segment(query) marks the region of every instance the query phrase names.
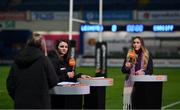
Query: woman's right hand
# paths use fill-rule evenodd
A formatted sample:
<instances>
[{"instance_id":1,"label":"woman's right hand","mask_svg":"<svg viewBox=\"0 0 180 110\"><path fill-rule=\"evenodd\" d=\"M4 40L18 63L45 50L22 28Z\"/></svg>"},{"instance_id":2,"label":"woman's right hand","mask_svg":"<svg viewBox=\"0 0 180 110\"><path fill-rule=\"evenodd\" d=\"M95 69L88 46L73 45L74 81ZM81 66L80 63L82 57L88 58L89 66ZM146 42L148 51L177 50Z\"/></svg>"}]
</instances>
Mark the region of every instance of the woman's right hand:
<instances>
[{"instance_id":1,"label":"woman's right hand","mask_svg":"<svg viewBox=\"0 0 180 110\"><path fill-rule=\"evenodd\" d=\"M126 68L131 68L132 67L132 63L128 62L125 63Z\"/></svg>"},{"instance_id":2,"label":"woman's right hand","mask_svg":"<svg viewBox=\"0 0 180 110\"><path fill-rule=\"evenodd\" d=\"M69 78L73 78L75 74L73 70L72 72L68 72L67 74Z\"/></svg>"}]
</instances>

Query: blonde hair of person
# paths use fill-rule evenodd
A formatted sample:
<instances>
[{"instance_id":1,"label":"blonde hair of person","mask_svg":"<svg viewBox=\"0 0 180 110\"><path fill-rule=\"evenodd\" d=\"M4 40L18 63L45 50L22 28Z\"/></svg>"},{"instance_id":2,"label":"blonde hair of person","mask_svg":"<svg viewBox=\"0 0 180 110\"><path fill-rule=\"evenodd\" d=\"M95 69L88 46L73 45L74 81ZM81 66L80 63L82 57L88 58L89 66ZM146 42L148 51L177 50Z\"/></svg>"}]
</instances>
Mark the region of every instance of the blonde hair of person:
<instances>
[{"instance_id":1,"label":"blonde hair of person","mask_svg":"<svg viewBox=\"0 0 180 110\"><path fill-rule=\"evenodd\" d=\"M45 56L47 56L47 49L45 40L41 34L34 32L33 33L32 38L28 40L27 45L35 46L36 47L45 49L44 50Z\"/></svg>"},{"instance_id":2,"label":"blonde hair of person","mask_svg":"<svg viewBox=\"0 0 180 110\"><path fill-rule=\"evenodd\" d=\"M143 39L139 36L135 36L134 38L133 36L132 43L132 49L133 47L133 42L135 39L139 39L141 44L141 47L140 47L142 50L143 54L142 59L144 63L144 66L143 66L145 70L147 68L149 57L149 52L146 48L144 44L144 43Z\"/></svg>"}]
</instances>

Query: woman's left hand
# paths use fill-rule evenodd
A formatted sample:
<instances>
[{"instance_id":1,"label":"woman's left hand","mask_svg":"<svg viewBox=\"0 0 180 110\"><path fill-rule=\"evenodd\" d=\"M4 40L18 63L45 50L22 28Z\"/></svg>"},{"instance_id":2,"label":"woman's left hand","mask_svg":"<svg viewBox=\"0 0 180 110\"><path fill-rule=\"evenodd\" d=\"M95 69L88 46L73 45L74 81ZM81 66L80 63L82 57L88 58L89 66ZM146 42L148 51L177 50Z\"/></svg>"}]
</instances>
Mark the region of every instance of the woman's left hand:
<instances>
[{"instance_id":1,"label":"woman's left hand","mask_svg":"<svg viewBox=\"0 0 180 110\"><path fill-rule=\"evenodd\" d=\"M145 75L144 69L141 69L137 71L136 70L135 75Z\"/></svg>"}]
</instances>

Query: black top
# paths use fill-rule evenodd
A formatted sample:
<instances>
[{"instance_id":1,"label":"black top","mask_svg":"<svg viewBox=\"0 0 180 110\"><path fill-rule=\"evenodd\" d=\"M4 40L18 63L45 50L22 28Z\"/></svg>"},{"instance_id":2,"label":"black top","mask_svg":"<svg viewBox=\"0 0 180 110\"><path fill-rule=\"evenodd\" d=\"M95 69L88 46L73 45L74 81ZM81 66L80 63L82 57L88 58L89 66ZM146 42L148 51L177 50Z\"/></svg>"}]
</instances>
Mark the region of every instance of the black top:
<instances>
[{"instance_id":1,"label":"black top","mask_svg":"<svg viewBox=\"0 0 180 110\"><path fill-rule=\"evenodd\" d=\"M48 57L44 56L43 52L38 48L34 47L27 47L24 49L16 56L15 61L11 67L9 75L7 79L7 89L9 94L13 99L15 103L15 108L32 109L36 109L43 108L41 109L47 108L51 108L49 92L49 89L56 85L58 82L57 76L53 67L53 66Z\"/></svg>"},{"instance_id":2,"label":"black top","mask_svg":"<svg viewBox=\"0 0 180 110\"><path fill-rule=\"evenodd\" d=\"M59 82L65 81L76 82L78 77L80 77L81 74L74 75L76 76L73 78L69 78L67 74L67 72L69 72L73 71L72 66L71 68L68 64L68 61L65 59L59 57L58 53L54 50L53 50L51 51L50 51L48 55L53 64L57 74L59 78Z\"/></svg>"},{"instance_id":3,"label":"black top","mask_svg":"<svg viewBox=\"0 0 180 110\"><path fill-rule=\"evenodd\" d=\"M144 70L145 74L145 75L149 75L153 74L153 62L150 54L149 57L149 58L146 70ZM135 65L135 71L139 70L140 68L142 55L142 51L138 51L140 52L136 52L138 56L137 61ZM130 69L128 69L125 67L126 59L126 57L123 64L123 65L121 69L121 70L123 73L127 73L130 74Z\"/></svg>"}]
</instances>

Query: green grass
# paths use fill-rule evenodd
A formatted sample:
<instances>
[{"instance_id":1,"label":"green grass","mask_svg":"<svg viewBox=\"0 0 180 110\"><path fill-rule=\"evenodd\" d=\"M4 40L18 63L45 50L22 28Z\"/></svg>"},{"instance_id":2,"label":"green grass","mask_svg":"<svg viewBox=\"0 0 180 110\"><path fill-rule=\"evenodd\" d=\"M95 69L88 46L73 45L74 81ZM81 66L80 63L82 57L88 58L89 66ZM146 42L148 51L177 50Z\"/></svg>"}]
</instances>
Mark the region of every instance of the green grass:
<instances>
[{"instance_id":1,"label":"green grass","mask_svg":"<svg viewBox=\"0 0 180 110\"><path fill-rule=\"evenodd\" d=\"M162 100L163 102L163 106L179 101L180 101L180 78L180 68L154 68L154 74L160 74L167 75L168 77L168 81L163 83L163 96ZM114 85L106 88L106 108L109 109L122 109L122 97L124 78L124 74L121 73L120 68L116 67L109 67L108 70L108 77L110 77L114 79ZM6 88L6 79L8 74L9 68L10 67L5 66L1 66L0 69L0 109L9 109L13 108L13 102L9 96L8 96ZM89 75L94 76L95 70L95 68L91 67L81 67L76 69L77 73L79 72L84 73ZM166 109L180 109L180 104L178 104L168 108Z\"/></svg>"},{"instance_id":2,"label":"green grass","mask_svg":"<svg viewBox=\"0 0 180 110\"><path fill-rule=\"evenodd\" d=\"M6 79L9 71L9 67L5 66L1 67L0 65L0 109L8 109L13 108L13 102L9 96L7 92L6 85Z\"/></svg>"},{"instance_id":3,"label":"green grass","mask_svg":"<svg viewBox=\"0 0 180 110\"><path fill-rule=\"evenodd\" d=\"M163 104L164 106L175 102L180 101L180 68L163 68L159 69L155 69L155 73L164 74L166 74L168 77L168 81L164 83L163 88ZM180 104L173 106L167 109L180 109Z\"/></svg>"}]
</instances>

